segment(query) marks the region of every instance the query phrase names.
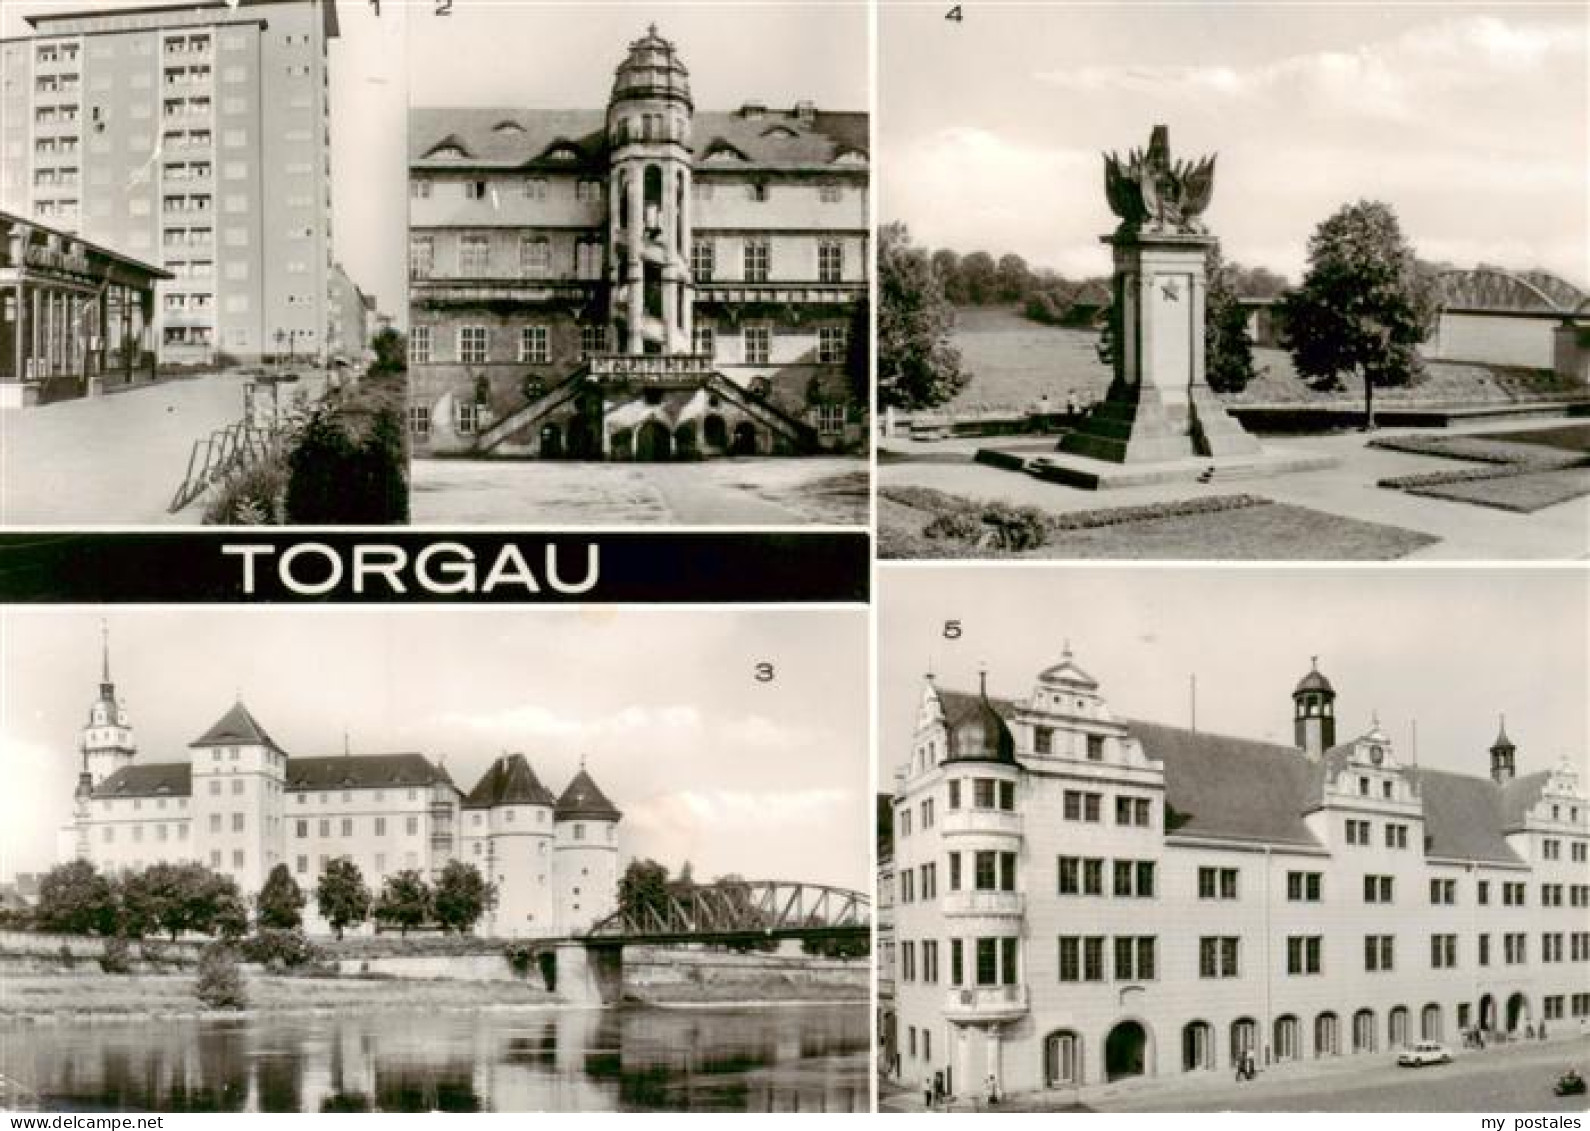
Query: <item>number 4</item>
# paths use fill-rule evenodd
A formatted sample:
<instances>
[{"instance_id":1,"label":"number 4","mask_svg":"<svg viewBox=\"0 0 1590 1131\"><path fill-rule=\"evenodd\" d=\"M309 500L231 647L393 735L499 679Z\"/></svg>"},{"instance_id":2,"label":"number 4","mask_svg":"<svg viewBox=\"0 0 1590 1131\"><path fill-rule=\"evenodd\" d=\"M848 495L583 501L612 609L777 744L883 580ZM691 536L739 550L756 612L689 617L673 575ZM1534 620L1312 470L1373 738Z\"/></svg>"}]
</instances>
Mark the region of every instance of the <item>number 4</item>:
<instances>
[{"instance_id":1,"label":"number 4","mask_svg":"<svg viewBox=\"0 0 1590 1131\"><path fill-rule=\"evenodd\" d=\"M964 17L963 14L962 5L954 5L945 15L945 20L958 23L963 22Z\"/></svg>"}]
</instances>

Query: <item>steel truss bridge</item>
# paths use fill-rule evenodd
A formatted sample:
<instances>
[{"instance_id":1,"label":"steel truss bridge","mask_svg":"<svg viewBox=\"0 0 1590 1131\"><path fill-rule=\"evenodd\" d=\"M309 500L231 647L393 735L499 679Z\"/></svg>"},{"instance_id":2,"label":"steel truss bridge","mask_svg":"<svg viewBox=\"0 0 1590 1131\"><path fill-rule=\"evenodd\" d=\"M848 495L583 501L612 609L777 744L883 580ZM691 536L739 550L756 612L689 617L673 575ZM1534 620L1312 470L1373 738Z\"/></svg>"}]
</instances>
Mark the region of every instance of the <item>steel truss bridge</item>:
<instances>
[{"instance_id":1,"label":"steel truss bridge","mask_svg":"<svg viewBox=\"0 0 1590 1131\"><path fill-rule=\"evenodd\" d=\"M1539 270L1518 272L1483 265L1472 269L1442 271L1437 277L1437 289L1442 308L1475 311L1516 312L1542 312L1570 316L1590 311L1590 296L1571 283L1549 272Z\"/></svg>"},{"instance_id":2,"label":"steel truss bridge","mask_svg":"<svg viewBox=\"0 0 1590 1131\"><path fill-rule=\"evenodd\" d=\"M699 943L728 944L777 939L867 939L871 928L871 902L868 896L855 891L808 883L757 880L721 882L668 893L665 901L629 911L620 910L595 924L580 940L589 946L637 944Z\"/></svg>"}]
</instances>

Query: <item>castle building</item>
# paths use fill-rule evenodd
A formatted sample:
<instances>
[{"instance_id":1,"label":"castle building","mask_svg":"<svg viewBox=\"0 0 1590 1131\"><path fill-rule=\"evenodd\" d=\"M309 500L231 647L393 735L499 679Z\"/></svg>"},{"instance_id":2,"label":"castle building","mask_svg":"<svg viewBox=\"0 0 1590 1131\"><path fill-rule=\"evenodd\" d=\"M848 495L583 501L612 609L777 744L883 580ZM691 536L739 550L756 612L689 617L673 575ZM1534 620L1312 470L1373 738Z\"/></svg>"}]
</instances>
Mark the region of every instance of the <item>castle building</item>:
<instances>
[{"instance_id":1,"label":"castle building","mask_svg":"<svg viewBox=\"0 0 1590 1131\"><path fill-rule=\"evenodd\" d=\"M390 875L413 868L434 881L452 859L472 863L499 889L499 903L476 927L477 933L505 937L561 937L582 932L617 908L619 812L583 766L559 798L543 787L521 753L497 759L467 796L458 789L442 764L419 753L291 757L265 730L240 699L192 743L185 760L141 761L131 723L111 678L107 646L101 682L79 741L81 761L72 823L63 839L68 854L107 871L141 868L157 862L196 861L234 879L246 897L257 895L271 869L284 862L310 900L304 911L309 930L324 929L314 912L313 888L329 860L345 856L356 863L373 895Z\"/></svg>"},{"instance_id":2,"label":"castle building","mask_svg":"<svg viewBox=\"0 0 1590 1131\"><path fill-rule=\"evenodd\" d=\"M868 119L864 113L828 111L803 102L785 111L750 103L735 111L696 110L679 53L653 29L628 47L605 110L415 109L410 114L410 429L416 454L465 453L587 459L687 459L723 454L771 454L854 448L865 442L865 401L848 375L868 284Z\"/></svg>"},{"instance_id":3,"label":"castle building","mask_svg":"<svg viewBox=\"0 0 1590 1131\"><path fill-rule=\"evenodd\" d=\"M912 1084L942 1071L950 1090L978 1094L991 1074L1008 1090L1066 1089L1130 1077L1228 1070L1251 1053L1259 1067L1306 1058L1382 1054L1423 1038L1455 1043L1469 1030L1520 1034L1542 1025L1559 1034L1589 1018L1590 799L1571 765L1516 775L1516 750L1503 729L1490 748L1489 776L1420 767L1374 724L1358 737L1338 739L1335 689L1316 667L1292 693L1296 745L1287 746L1114 717L1100 688L1067 650L1060 662L1038 674L1025 698L1005 699L923 686L909 760L899 769L894 799L895 1003L901 1075Z\"/></svg>"},{"instance_id":4,"label":"castle building","mask_svg":"<svg viewBox=\"0 0 1590 1131\"><path fill-rule=\"evenodd\" d=\"M33 34L0 42L0 207L165 269L153 315L155 348L164 364L210 365L229 359L250 362L291 351L300 357L321 357L326 350L332 238L329 151L328 43L339 34L335 0L199 0L195 2L93 11L53 11L27 17Z\"/></svg>"}]
</instances>

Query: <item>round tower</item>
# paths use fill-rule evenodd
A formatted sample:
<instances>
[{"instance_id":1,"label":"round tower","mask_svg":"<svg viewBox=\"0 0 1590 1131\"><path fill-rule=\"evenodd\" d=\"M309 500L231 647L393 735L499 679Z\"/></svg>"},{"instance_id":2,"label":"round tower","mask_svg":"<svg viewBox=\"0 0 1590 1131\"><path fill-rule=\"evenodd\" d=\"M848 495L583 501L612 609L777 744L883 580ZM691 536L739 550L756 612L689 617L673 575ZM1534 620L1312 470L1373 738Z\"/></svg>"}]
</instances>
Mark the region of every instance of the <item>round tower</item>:
<instances>
[{"instance_id":1,"label":"round tower","mask_svg":"<svg viewBox=\"0 0 1590 1131\"><path fill-rule=\"evenodd\" d=\"M1501 716L1498 734L1490 749L1491 778L1497 785L1504 785L1513 780L1516 772L1515 765L1516 748L1507 735L1505 729L1505 716Z\"/></svg>"},{"instance_id":2,"label":"round tower","mask_svg":"<svg viewBox=\"0 0 1590 1131\"><path fill-rule=\"evenodd\" d=\"M80 735L80 749L82 753L82 773L88 780L89 788L96 787L117 771L131 764L136 754L134 737L126 712L117 700L109 666L108 645L108 628L102 626L102 674L98 697L90 708L88 720Z\"/></svg>"},{"instance_id":3,"label":"round tower","mask_svg":"<svg viewBox=\"0 0 1590 1131\"><path fill-rule=\"evenodd\" d=\"M1298 683L1292 694L1294 701L1294 743L1312 759L1319 760L1325 751L1336 745L1334 705L1335 693L1330 681L1317 669L1317 657L1311 657L1311 669Z\"/></svg>"},{"instance_id":4,"label":"round tower","mask_svg":"<svg viewBox=\"0 0 1590 1131\"><path fill-rule=\"evenodd\" d=\"M517 753L498 758L464 802L472 823L465 835L483 845L483 851L463 857L478 866L486 879L497 885L498 901L489 918L489 933L505 937L550 937L555 933L556 917L552 879L554 860L554 796L537 778L523 754ZM484 829L473 823L484 816Z\"/></svg>"},{"instance_id":5,"label":"round tower","mask_svg":"<svg viewBox=\"0 0 1590 1131\"><path fill-rule=\"evenodd\" d=\"M654 24L643 38L633 42L617 69L605 120L610 156L609 181L609 275L613 296L611 311L621 352L631 354L682 354L691 351L693 292L689 271L691 176L690 134L693 109L687 73L672 44L658 35Z\"/></svg>"},{"instance_id":6,"label":"round tower","mask_svg":"<svg viewBox=\"0 0 1590 1131\"><path fill-rule=\"evenodd\" d=\"M554 869L559 935L579 934L617 909L618 863L617 826L623 815L601 791L583 766L556 803Z\"/></svg>"}]
</instances>

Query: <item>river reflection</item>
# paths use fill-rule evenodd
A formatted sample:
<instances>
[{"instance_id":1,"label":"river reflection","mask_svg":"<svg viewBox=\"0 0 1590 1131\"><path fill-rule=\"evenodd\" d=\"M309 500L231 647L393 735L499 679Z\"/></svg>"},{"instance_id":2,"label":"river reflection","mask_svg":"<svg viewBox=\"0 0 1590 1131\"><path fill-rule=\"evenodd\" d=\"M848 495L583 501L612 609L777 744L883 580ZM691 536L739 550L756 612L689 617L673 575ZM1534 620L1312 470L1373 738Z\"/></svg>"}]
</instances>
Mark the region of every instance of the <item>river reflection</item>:
<instances>
[{"instance_id":1,"label":"river reflection","mask_svg":"<svg viewBox=\"0 0 1590 1131\"><path fill-rule=\"evenodd\" d=\"M56 1111L509 1111L645 1110L864 1111L868 1104L868 1009L855 1004L751 1008L514 1010L446 1014L387 1011L302 1020L273 1016L250 1020L0 1027L0 1073L36 1092L40 1109Z\"/></svg>"}]
</instances>

